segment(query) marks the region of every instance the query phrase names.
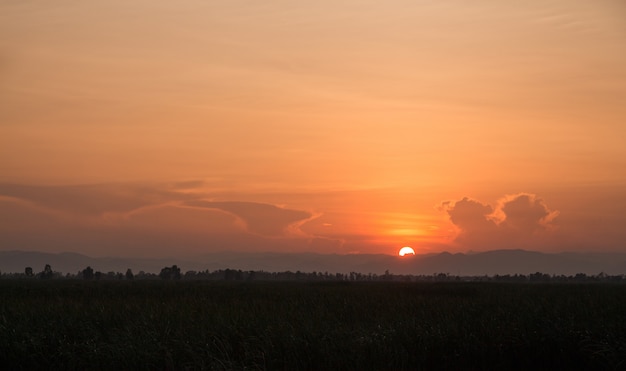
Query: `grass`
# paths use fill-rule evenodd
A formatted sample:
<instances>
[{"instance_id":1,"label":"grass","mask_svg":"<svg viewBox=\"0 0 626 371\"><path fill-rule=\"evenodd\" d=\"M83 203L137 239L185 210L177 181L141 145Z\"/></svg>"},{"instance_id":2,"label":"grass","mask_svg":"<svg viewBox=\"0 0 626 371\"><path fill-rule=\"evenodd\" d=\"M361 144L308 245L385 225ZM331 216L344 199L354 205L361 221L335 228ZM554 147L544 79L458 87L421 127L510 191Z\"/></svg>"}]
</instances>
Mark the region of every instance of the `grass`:
<instances>
[{"instance_id":1,"label":"grass","mask_svg":"<svg viewBox=\"0 0 626 371\"><path fill-rule=\"evenodd\" d=\"M358 282L174 282L151 281L4 280L0 282L0 362L4 369L109 369L287 369L291 370L436 369L624 369L626 365L626 285L605 284L408 283Z\"/></svg>"}]
</instances>

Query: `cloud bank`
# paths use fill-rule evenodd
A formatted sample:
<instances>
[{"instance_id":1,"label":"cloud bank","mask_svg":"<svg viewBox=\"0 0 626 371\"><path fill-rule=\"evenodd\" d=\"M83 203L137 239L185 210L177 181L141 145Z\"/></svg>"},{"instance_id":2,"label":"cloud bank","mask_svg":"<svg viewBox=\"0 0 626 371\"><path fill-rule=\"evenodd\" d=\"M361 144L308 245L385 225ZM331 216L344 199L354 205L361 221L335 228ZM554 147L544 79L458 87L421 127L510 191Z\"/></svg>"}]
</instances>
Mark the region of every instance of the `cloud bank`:
<instances>
[{"instance_id":1,"label":"cloud bank","mask_svg":"<svg viewBox=\"0 0 626 371\"><path fill-rule=\"evenodd\" d=\"M82 186L29 186L0 183L0 245L7 249L27 249L49 251L73 251L100 255L104 253L164 256L225 250L252 251L312 251L332 252L341 241L304 231L299 227L318 216L310 211L285 208L270 203L235 201L213 201L211 193L188 189L203 186L196 181L182 184L113 184Z\"/></svg>"}]
</instances>

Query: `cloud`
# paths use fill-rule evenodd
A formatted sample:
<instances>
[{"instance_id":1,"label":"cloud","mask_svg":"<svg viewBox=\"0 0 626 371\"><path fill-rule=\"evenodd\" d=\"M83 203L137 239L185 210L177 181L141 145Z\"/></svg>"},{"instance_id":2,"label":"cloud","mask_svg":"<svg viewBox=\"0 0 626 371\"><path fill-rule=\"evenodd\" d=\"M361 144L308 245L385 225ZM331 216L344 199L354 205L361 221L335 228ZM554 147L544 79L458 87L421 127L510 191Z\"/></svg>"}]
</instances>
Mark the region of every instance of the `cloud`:
<instances>
[{"instance_id":1,"label":"cloud","mask_svg":"<svg viewBox=\"0 0 626 371\"><path fill-rule=\"evenodd\" d=\"M442 204L449 215L452 222L464 231L487 232L494 230L497 226L495 222L490 217L494 211L491 206L483 204L478 201L465 197L461 200L453 203L449 202L446 202Z\"/></svg>"},{"instance_id":2,"label":"cloud","mask_svg":"<svg viewBox=\"0 0 626 371\"><path fill-rule=\"evenodd\" d=\"M126 225L141 228L170 228L189 231L195 229L202 233L212 232L219 233L249 233L269 237L313 237L299 230L301 225L316 216L306 211L283 208L272 204L251 202L228 201L220 202L205 201L208 195L200 192L187 192L191 188L206 184L201 181L189 181L172 184L113 184L62 186L33 186L10 184L0 184L0 197L13 203L17 203L43 213L63 215L73 223L84 225L88 222L92 224ZM18 210L12 210L12 214L16 216L20 214ZM8 212L0 213L10 219Z\"/></svg>"},{"instance_id":3,"label":"cloud","mask_svg":"<svg viewBox=\"0 0 626 371\"><path fill-rule=\"evenodd\" d=\"M62 218L62 215L39 208L28 201L0 195L0 233L8 233L19 230L24 231L33 230L33 228L47 228L55 223L55 221Z\"/></svg>"},{"instance_id":4,"label":"cloud","mask_svg":"<svg viewBox=\"0 0 626 371\"><path fill-rule=\"evenodd\" d=\"M114 184L92 185L50 186L39 186L8 184L0 184L0 195L28 201L41 207L66 212L92 216L107 213L125 213L145 206L161 204L174 201L183 201L196 196L172 191L168 189L153 185L141 184Z\"/></svg>"},{"instance_id":5,"label":"cloud","mask_svg":"<svg viewBox=\"0 0 626 371\"><path fill-rule=\"evenodd\" d=\"M474 248L532 248L545 243L544 234L555 228L555 219L558 215L558 211L551 211L542 199L533 194L521 193L519 194L506 196L499 200L495 209L490 205L466 197L459 201L445 201L440 206L440 210L447 212L452 223L459 228L459 232L454 240L461 245Z\"/></svg>"},{"instance_id":6,"label":"cloud","mask_svg":"<svg viewBox=\"0 0 626 371\"><path fill-rule=\"evenodd\" d=\"M305 211L282 208L274 205L261 203L247 202L222 202L200 201L189 201L184 204L190 206L222 210L230 213L238 217L244 221L249 232L265 236L283 236L289 234L293 234L299 231L298 226L315 216L311 213Z\"/></svg>"},{"instance_id":7,"label":"cloud","mask_svg":"<svg viewBox=\"0 0 626 371\"><path fill-rule=\"evenodd\" d=\"M205 201L209 195L191 189L205 184L202 180L167 184L113 184L58 186L33 186L10 184L0 184L0 197L22 202L29 205L33 208L65 215L79 224L105 222L115 224L125 223L137 226L152 224L155 229L161 227L190 230L185 225L206 231L245 232L268 237L313 237L301 231L299 226L317 216L307 211L283 208L272 204L264 203L232 201L217 202Z\"/></svg>"},{"instance_id":8,"label":"cloud","mask_svg":"<svg viewBox=\"0 0 626 371\"><path fill-rule=\"evenodd\" d=\"M229 235L245 232L245 225L235 216L222 210L172 205L159 205L146 207L135 211L125 216L122 220L118 220L118 224L123 224L125 227L146 230L151 230L155 229L166 230L177 233L181 233L197 235Z\"/></svg>"},{"instance_id":9,"label":"cloud","mask_svg":"<svg viewBox=\"0 0 626 371\"><path fill-rule=\"evenodd\" d=\"M538 198L532 194L519 194L514 196L507 196L500 200L498 209L503 217L499 225L502 228L514 233L525 235L532 235L555 226L553 222L558 215L558 211L551 211L542 199Z\"/></svg>"},{"instance_id":10,"label":"cloud","mask_svg":"<svg viewBox=\"0 0 626 371\"><path fill-rule=\"evenodd\" d=\"M301 230L301 226L319 215L307 211L285 208L268 203L229 201L217 202L207 201L212 195L201 189L189 189L201 185L200 181L174 184L115 184L64 186L31 186L0 183L0 246L8 248L22 248L49 251L75 251L97 255L108 254L164 256L225 250L246 251L332 251L340 241Z\"/></svg>"}]
</instances>

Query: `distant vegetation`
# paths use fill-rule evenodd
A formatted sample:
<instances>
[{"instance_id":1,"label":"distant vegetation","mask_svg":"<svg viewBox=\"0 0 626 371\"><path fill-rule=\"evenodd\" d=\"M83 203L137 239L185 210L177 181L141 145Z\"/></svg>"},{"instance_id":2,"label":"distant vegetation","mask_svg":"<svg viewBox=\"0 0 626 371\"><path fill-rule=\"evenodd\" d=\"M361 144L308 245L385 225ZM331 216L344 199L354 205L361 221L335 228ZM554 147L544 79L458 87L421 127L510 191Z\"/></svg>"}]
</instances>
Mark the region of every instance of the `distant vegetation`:
<instances>
[{"instance_id":1,"label":"distant vegetation","mask_svg":"<svg viewBox=\"0 0 626 371\"><path fill-rule=\"evenodd\" d=\"M453 282L401 282L401 276L378 276L379 282L359 282L359 276L340 277L316 273L300 274L301 281L262 281L261 278L297 278L298 273L267 273L262 277L231 270L177 275L170 266L168 276L104 274L87 279L43 279L29 278L0 280L0 362L4 369L243 369L288 369L292 370L373 369L624 369L626 356L626 285L609 283L529 283Z\"/></svg>"},{"instance_id":2,"label":"distant vegetation","mask_svg":"<svg viewBox=\"0 0 626 371\"><path fill-rule=\"evenodd\" d=\"M33 267L25 267L24 274L18 273L1 274L2 278L21 279L19 278L106 280L152 280L156 279L173 280L243 281L344 281L375 282L379 281L408 282L448 282L452 281L473 282L601 282L626 283L626 275L608 275L602 272L596 275L589 275L582 273L571 275L551 275L539 272L526 275L520 274L508 275L458 276L445 273L438 273L431 275L394 274L387 271L383 275L373 274L365 274L357 272L343 273L286 271L282 272L246 271L231 269L223 269L212 271L187 271L183 273L177 265L162 268L159 274L148 273L141 271L137 274L133 273L132 269L128 268L125 274L111 271L106 273L95 271L89 266L75 274L64 274L53 271L50 265L46 264L43 270L37 274L33 273Z\"/></svg>"}]
</instances>

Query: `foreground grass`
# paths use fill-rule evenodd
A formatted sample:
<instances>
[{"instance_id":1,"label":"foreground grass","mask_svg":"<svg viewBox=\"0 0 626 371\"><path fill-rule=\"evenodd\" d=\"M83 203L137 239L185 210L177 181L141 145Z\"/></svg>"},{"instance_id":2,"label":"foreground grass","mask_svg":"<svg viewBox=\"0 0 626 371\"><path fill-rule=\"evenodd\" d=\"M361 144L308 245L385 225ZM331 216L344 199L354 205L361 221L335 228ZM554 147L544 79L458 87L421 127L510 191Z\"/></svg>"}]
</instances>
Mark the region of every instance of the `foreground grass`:
<instances>
[{"instance_id":1,"label":"foreground grass","mask_svg":"<svg viewBox=\"0 0 626 371\"><path fill-rule=\"evenodd\" d=\"M256 282L244 283L132 281L110 282L0 280L0 364L5 369L110 369L355 369L621 369L626 368L626 286L605 284L379 283L350 283Z\"/></svg>"}]
</instances>

